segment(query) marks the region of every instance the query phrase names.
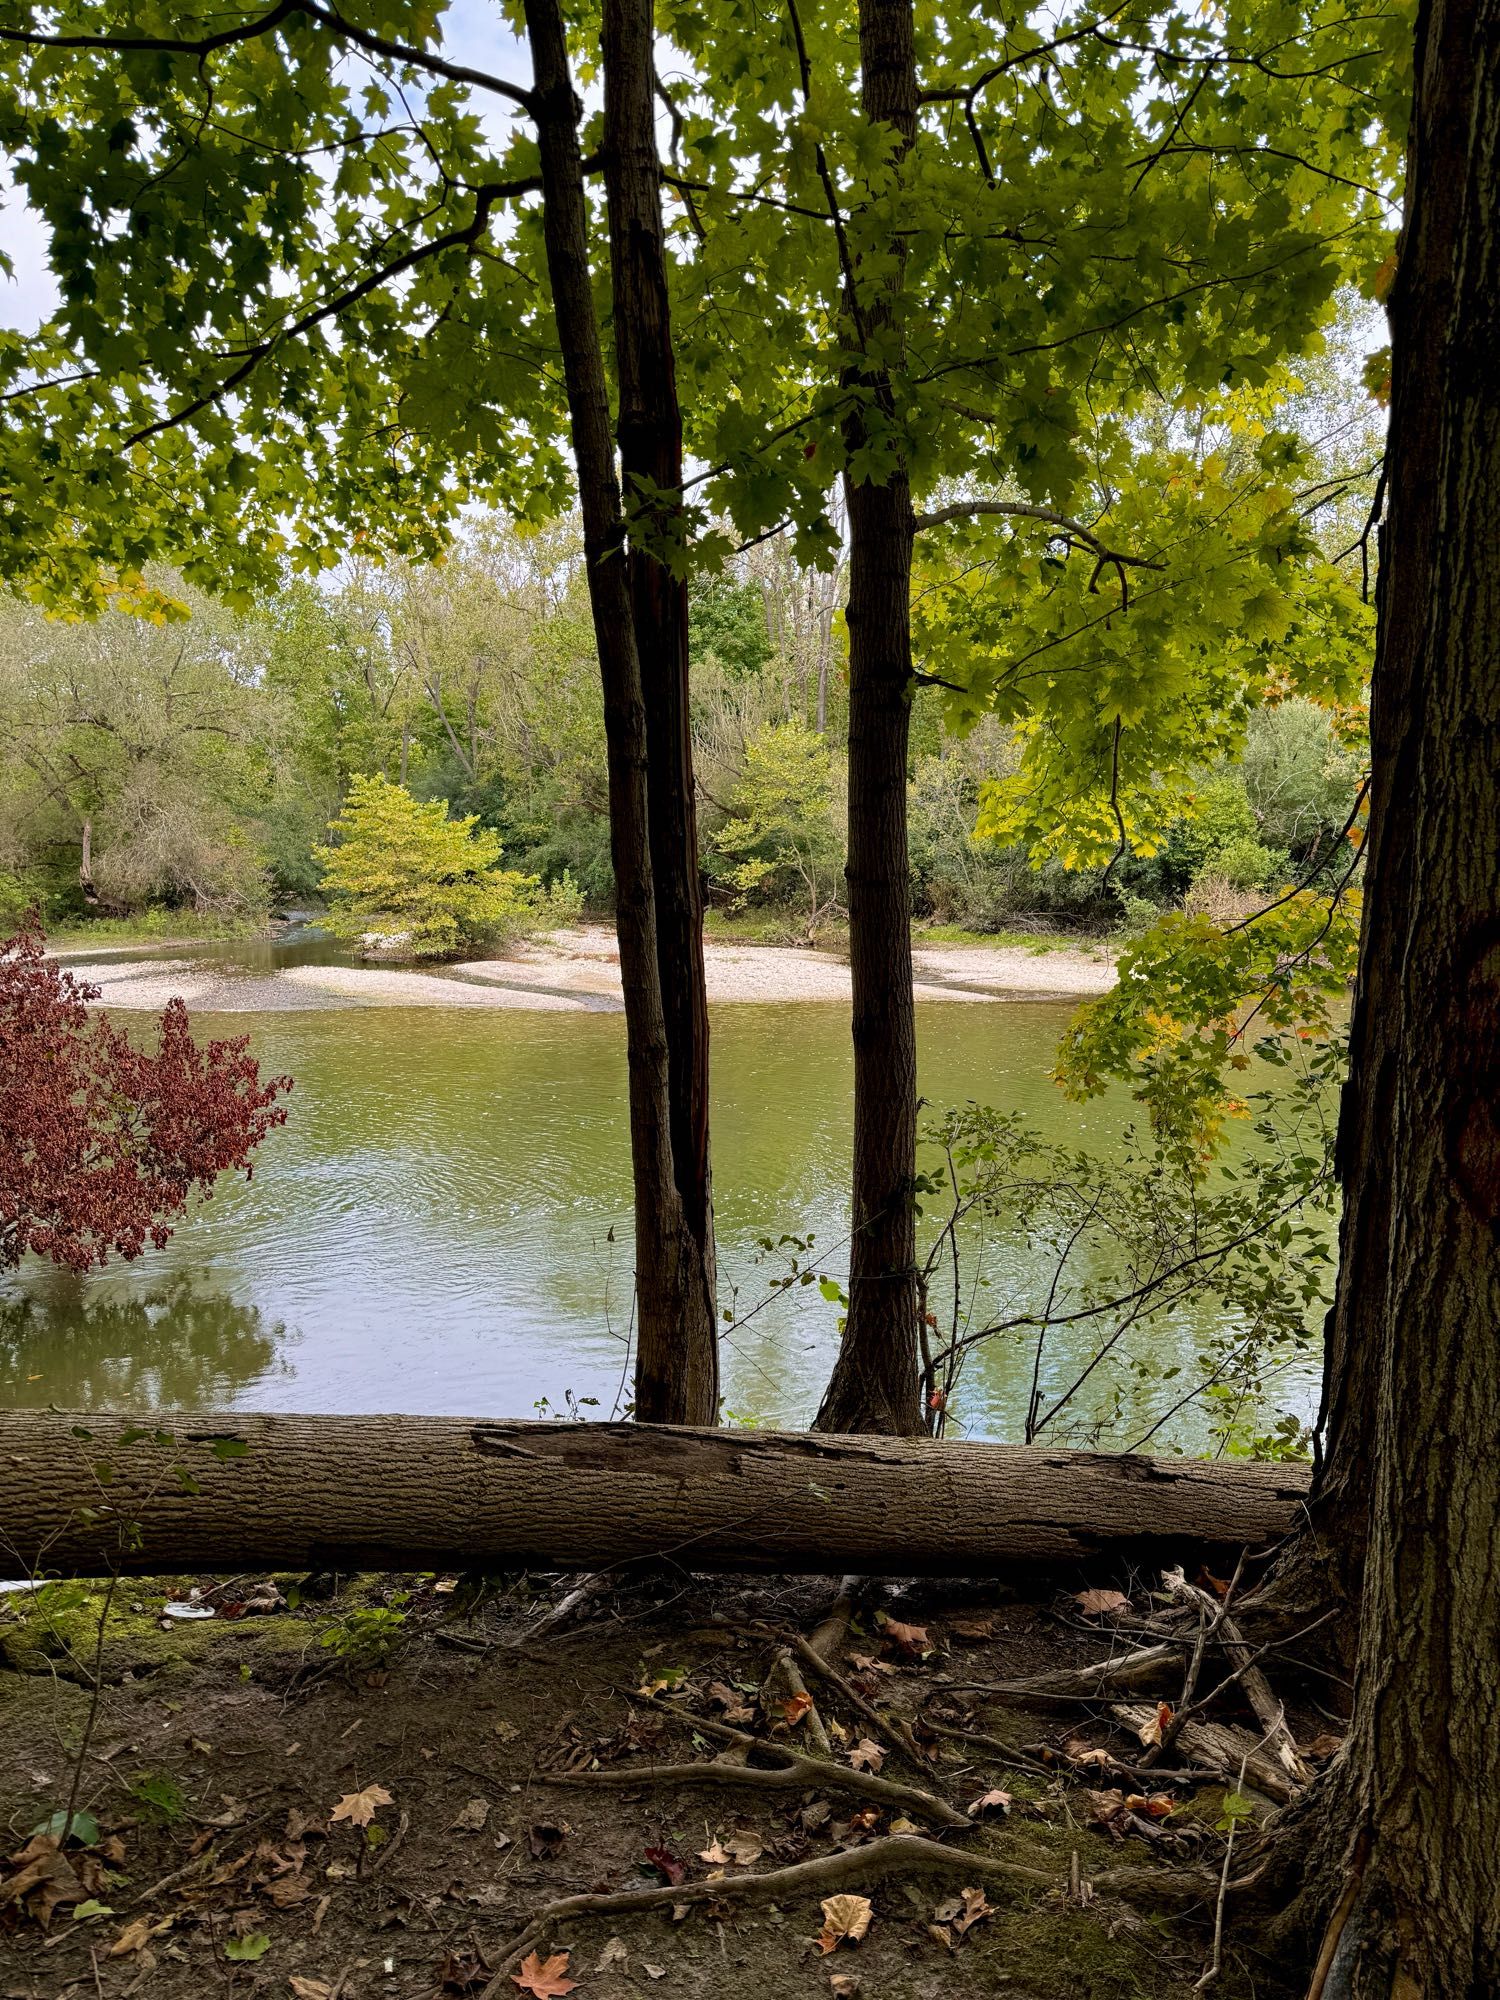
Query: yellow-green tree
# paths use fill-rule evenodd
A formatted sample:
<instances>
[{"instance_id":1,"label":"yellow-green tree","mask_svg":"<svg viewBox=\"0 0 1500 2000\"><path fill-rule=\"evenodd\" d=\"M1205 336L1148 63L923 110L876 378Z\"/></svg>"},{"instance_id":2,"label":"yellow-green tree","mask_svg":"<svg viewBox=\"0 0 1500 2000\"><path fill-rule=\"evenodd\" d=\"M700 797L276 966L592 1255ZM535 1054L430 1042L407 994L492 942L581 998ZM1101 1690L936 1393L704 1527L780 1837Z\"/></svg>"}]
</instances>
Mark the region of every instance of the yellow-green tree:
<instances>
[{"instance_id":1,"label":"yellow-green tree","mask_svg":"<svg viewBox=\"0 0 1500 2000\"><path fill-rule=\"evenodd\" d=\"M435 957L496 942L563 914L541 890L536 879L502 867L501 839L472 816L452 819L443 801L424 803L382 776L354 776L342 813L329 827L337 844L314 851L323 871L323 887L335 904L327 921L334 934L364 939L403 957Z\"/></svg>"}]
</instances>

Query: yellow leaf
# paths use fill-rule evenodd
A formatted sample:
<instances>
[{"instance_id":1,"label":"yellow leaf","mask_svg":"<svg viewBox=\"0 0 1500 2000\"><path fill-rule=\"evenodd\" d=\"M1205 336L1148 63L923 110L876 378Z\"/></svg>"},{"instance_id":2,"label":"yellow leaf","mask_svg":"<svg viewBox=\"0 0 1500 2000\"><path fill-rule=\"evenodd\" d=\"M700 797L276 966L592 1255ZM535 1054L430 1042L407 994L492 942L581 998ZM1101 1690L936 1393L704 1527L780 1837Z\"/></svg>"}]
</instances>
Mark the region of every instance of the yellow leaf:
<instances>
[{"instance_id":1,"label":"yellow leaf","mask_svg":"<svg viewBox=\"0 0 1500 2000\"><path fill-rule=\"evenodd\" d=\"M821 1904L824 1925L817 1941L821 1952L826 1955L843 1943L856 1944L864 1937L869 1928L873 1913L870 1898L852 1894L840 1894L823 1900Z\"/></svg>"}]
</instances>

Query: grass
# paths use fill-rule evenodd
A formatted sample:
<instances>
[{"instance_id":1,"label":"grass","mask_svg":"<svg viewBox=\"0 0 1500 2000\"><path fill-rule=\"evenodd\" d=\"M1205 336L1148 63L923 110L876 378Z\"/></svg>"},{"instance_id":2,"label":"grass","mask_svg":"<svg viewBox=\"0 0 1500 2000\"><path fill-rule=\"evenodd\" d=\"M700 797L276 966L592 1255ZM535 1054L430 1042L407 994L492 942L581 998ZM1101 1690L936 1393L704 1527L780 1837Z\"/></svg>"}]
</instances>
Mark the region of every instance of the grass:
<instances>
[{"instance_id":1,"label":"grass","mask_svg":"<svg viewBox=\"0 0 1500 2000\"><path fill-rule=\"evenodd\" d=\"M1067 932L1005 928L994 931L979 931L955 924L919 924L914 926L913 941L917 944L954 944L1023 949L1038 955L1061 950L1094 950L1112 944L1112 934L1101 932Z\"/></svg>"},{"instance_id":2,"label":"grass","mask_svg":"<svg viewBox=\"0 0 1500 2000\"><path fill-rule=\"evenodd\" d=\"M135 944L236 939L260 935L266 931L268 920L266 912L229 916L183 910L153 908L127 916L64 921L47 928L47 945L54 951L100 946L119 948Z\"/></svg>"}]
</instances>

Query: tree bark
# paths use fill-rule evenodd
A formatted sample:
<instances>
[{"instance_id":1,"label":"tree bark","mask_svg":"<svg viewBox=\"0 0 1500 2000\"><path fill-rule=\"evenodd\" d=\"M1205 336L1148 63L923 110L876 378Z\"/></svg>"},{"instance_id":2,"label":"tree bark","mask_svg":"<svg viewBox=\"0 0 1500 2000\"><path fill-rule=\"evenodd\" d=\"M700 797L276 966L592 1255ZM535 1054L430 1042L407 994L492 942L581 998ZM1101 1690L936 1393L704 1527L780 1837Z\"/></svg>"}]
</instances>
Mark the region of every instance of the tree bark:
<instances>
[{"instance_id":1,"label":"tree bark","mask_svg":"<svg viewBox=\"0 0 1500 2000\"><path fill-rule=\"evenodd\" d=\"M687 584L640 541L637 537L629 555L629 578L646 711L649 829L655 900L657 950L667 1041L673 1174L686 1228L678 1259L680 1295L674 1327L639 1329L635 1411L642 1420L703 1425L717 1422L719 1389L715 1251L709 1139L709 1030L702 936L703 916L690 719ZM653 0L605 0L601 25L604 90L604 173L610 234L620 456L627 498L651 536L681 539L682 429L672 345L655 118Z\"/></svg>"},{"instance_id":2,"label":"tree bark","mask_svg":"<svg viewBox=\"0 0 1500 2000\"><path fill-rule=\"evenodd\" d=\"M910 589L914 520L904 461L881 484L846 476L851 576L846 611L850 652L847 882L853 1007L854 1115L849 1305L841 1349L815 1425L820 1430L917 1434L924 1430L919 1387L915 1235L916 1047L910 930L907 776L911 692ZM868 123L893 126L904 154L916 134L917 94L911 0L861 0L859 11L863 110ZM887 371L861 364L847 378L864 393L844 425L846 450L852 459L878 437L890 442L895 410ZM851 281L844 300L847 331L863 345L889 330L895 314L891 289L856 288ZM900 271L899 240L890 246Z\"/></svg>"},{"instance_id":3,"label":"tree bark","mask_svg":"<svg viewBox=\"0 0 1500 2000\"><path fill-rule=\"evenodd\" d=\"M306 1566L529 1567L584 1570L667 1554L697 1570L993 1576L1002 1565L1069 1563L1101 1555L1158 1563L1177 1553L1237 1549L1285 1533L1306 1492L1305 1468L1122 1457L977 1444L604 1424L493 1422L460 1418L173 1413L140 1421L118 1414L0 1411L0 1542L8 1562L52 1574L230 1572Z\"/></svg>"},{"instance_id":4,"label":"tree bark","mask_svg":"<svg viewBox=\"0 0 1500 2000\"><path fill-rule=\"evenodd\" d=\"M543 186L545 246L570 416L584 535L585 563L603 691L617 925L627 1034L636 1263L638 1383L650 1404L658 1399L682 1318L685 1248L691 1241L673 1167L669 1053L656 925L654 879L649 835L648 758L644 693L636 639L603 355L591 287L586 210L577 129L579 110L568 67L564 26L556 0L526 0L526 21L533 59L535 111Z\"/></svg>"},{"instance_id":5,"label":"tree bark","mask_svg":"<svg viewBox=\"0 0 1500 2000\"><path fill-rule=\"evenodd\" d=\"M1351 1202L1335 1321L1339 1382L1330 1466L1353 1492L1373 1469L1354 1726L1307 1823L1328 1925L1322 1957L1325 2000L1466 2000L1500 1991L1500 1682L1500 801L1500 537L1494 505L1500 470L1500 0L1425 0L1419 15L1406 215L1392 300L1393 403L1374 694L1376 760L1357 1029L1359 1061L1347 1120Z\"/></svg>"}]
</instances>

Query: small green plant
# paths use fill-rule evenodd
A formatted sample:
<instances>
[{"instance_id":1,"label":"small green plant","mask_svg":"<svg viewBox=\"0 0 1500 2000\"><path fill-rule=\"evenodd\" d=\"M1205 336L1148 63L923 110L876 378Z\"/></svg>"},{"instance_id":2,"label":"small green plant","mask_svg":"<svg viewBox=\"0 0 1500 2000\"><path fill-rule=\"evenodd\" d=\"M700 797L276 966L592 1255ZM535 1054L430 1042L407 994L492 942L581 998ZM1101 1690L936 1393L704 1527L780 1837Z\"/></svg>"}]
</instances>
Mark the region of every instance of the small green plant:
<instances>
[{"instance_id":1,"label":"small green plant","mask_svg":"<svg viewBox=\"0 0 1500 2000\"><path fill-rule=\"evenodd\" d=\"M388 1605L354 1607L319 1634L319 1644L339 1662L351 1669L376 1670L387 1665L402 1641L408 1613L402 1607L407 1601L407 1593L397 1592Z\"/></svg>"},{"instance_id":2,"label":"small green plant","mask_svg":"<svg viewBox=\"0 0 1500 2000\"><path fill-rule=\"evenodd\" d=\"M127 1788L131 1797L155 1821L164 1826L171 1826L181 1822L188 1815L188 1802L177 1780L170 1773L147 1773L132 1779Z\"/></svg>"}]
</instances>

